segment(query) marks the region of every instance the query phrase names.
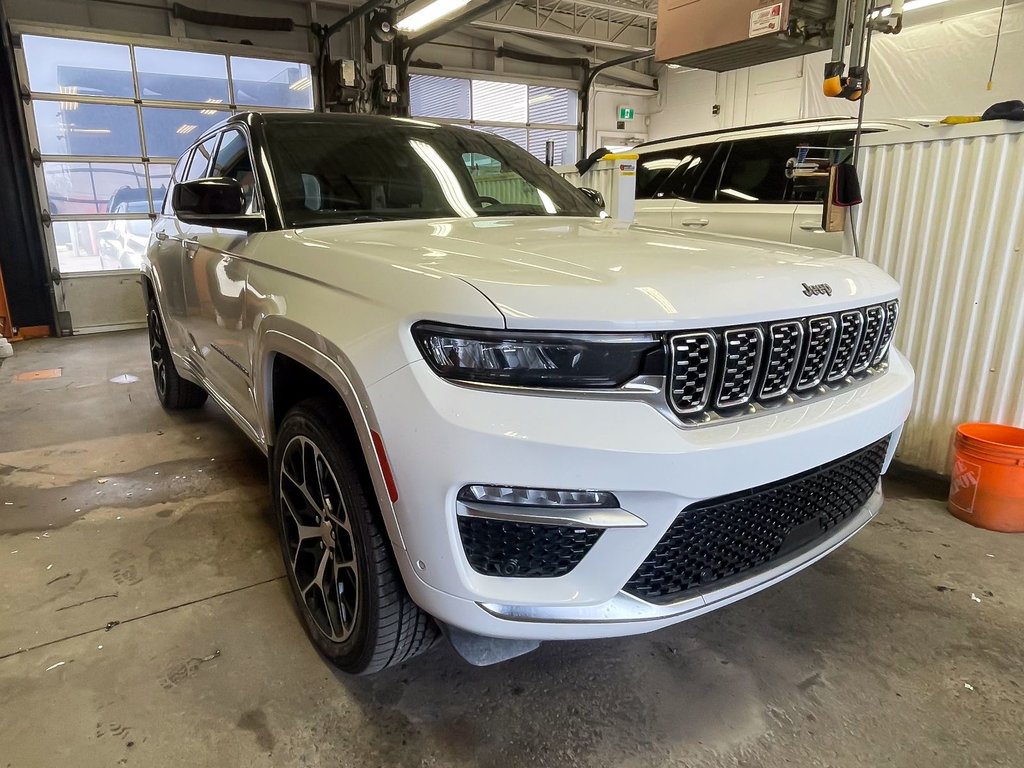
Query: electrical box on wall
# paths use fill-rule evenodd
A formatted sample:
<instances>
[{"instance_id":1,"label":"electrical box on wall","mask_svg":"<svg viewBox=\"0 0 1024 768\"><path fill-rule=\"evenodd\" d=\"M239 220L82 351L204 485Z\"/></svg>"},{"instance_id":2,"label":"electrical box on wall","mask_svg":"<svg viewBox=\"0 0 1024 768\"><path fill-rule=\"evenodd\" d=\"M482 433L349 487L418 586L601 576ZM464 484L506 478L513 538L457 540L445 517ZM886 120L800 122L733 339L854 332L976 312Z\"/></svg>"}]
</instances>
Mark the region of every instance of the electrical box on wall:
<instances>
[{"instance_id":1,"label":"electrical box on wall","mask_svg":"<svg viewBox=\"0 0 1024 768\"><path fill-rule=\"evenodd\" d=\"M659 0L656 54L658 62L716 71L726 71L811 53L831 48L837 0Z\"/></svg>"},{"instance_id":2,"label":"electrical box on wall","mask_svg":"<svg viewBox=\"0 0 1024 768\"><path fill-rule=\"evenodd\" d=\"M332 111L354 111L362 95L359 85L359 74L354 60L343 59L329 62L324 72L326 107Z\"/></svg>"}]
</instances>

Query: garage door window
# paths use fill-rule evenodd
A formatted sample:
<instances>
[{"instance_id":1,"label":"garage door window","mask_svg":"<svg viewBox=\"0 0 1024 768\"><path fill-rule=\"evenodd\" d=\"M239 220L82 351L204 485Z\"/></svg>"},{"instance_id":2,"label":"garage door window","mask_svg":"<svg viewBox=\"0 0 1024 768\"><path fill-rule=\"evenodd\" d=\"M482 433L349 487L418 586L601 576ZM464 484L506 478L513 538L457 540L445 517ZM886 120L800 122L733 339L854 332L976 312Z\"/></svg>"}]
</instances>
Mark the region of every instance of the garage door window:
<instances>
[{"instance_id":1,"label":"garage door window","mask_svg":"<svg viewBox=\"0 0 1024 768\"><path fill-rule=\"evenodd\" d=\"M31 95L30 129L33 146L40 155L38 182L42 193L41 207L53 222L49 228L53 261L62 274L135 268L147 243L149 223L163 203L175 160L201 133L241 108L312 109L313 87L308 63L26 34L22 38L21 82Z\"/></svg>"},{"instance_id":2,"label":"garage door window","mask_svg":"<svg viewBox=\"0 0 1024 768\"><path fill-rule=\"evenodd\" d=\"M495 134L514 142L541 160L547 159L548 142L552 142L554 165L573 164L577 158L577 95L574 90L547 86L413 74L410 79L410 109L413 117L422 117L453 124L458 124Z\"/></svg>"}]
</instances>

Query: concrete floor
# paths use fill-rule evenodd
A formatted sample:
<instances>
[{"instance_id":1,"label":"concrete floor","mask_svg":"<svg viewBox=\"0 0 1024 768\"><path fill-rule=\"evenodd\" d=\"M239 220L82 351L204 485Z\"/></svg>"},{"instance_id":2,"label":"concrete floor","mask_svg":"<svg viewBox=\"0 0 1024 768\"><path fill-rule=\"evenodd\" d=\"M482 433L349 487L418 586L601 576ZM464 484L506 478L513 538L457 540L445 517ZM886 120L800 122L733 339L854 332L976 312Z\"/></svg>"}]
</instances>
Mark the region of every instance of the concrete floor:
<instances>
[{"instance_id":1,"label":"concrete floor","mask_svg":"<svg viewBox=\"0 0 1024 768\"><path fill-rule=\"evenodd\" d=\"M1024 707L1022 538L975 530L948 516L941 501L911 486L892 483L881 517L842 551L783 585L722 611L652 635L587 643L547 644L533 654L488 670L468 667L444 644L405 667L366 680L335 676L309 645L294 614L272 530L263 458L212 403L187 416L163 413L152 390L144 333L22 343L0 373L0 766L374 766L907 766L1021 766ZM61 378L17 383L15 373L62 367ZM139 379L131 384L110 381L124 373Z\"/></svg>"}]
</instances>

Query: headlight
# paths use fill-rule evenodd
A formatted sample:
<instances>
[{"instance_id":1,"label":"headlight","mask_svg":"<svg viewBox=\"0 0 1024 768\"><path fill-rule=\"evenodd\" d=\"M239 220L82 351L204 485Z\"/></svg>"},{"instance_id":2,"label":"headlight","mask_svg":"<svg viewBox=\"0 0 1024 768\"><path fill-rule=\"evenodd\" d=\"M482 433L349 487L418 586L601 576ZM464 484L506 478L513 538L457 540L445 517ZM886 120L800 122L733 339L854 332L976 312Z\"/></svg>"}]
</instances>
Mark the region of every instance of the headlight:
<instances>
[{"instance_id":1,"label":"headlight","mask_svg":"<svg viewBox=\"0 0 1024 768\"><path fill-rule=\"evenodd\" d=\"M448 327L422 322L413 328L413 334L424 357L436 373L445 378L460 381L516 386L567 389L594 389L618 387L643 373L650 356L663 354L663 344L652 334L588 334L500 331Z\"/></svg>"}]
</instances>

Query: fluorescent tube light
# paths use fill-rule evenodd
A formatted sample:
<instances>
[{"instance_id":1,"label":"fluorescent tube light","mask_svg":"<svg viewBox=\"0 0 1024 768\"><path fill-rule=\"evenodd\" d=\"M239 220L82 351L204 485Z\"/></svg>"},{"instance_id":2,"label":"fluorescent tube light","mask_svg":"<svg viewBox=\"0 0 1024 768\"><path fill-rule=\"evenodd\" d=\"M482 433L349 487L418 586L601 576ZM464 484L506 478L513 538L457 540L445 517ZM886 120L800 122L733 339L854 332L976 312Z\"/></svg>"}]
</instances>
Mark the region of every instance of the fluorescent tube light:
<instances>
[{"instance_id":1,"label":"fluorescent tube light","mask_svg":"<svg viewBox=\"0 0 1024 768\"><path fill-rule=\"evenodd\" d=\"M434 1L399 21L396 26L400 30L404 32L417 32L431 25L442 18L467 5L470 0L432 0Z\"/></svg>"}]
</instances>

